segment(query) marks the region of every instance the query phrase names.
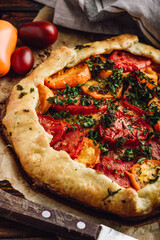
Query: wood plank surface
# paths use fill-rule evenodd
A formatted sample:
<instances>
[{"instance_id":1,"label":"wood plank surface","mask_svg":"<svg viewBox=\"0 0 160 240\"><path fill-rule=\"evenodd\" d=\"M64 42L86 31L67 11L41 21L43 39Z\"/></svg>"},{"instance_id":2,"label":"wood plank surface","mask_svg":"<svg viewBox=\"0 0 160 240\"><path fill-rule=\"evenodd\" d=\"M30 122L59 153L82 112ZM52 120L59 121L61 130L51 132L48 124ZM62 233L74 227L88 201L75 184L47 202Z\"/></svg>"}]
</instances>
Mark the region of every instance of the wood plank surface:
<instances>
[{"instance_id":1,"label":"wood plank surface","mask_svg":"<svg viewBox=\"0 0 160 240\"><path fill-rule=\"evenodd\" d=\"M40 8L42 8L43 5L39 3L29 0L0 0L0 11L3 12L3 11L10 12L18 12L16 11L23 12L38 12Z\"/></svg>"},{"instance_id":2,"label":"wood plank surface","mask_svg":"<svg viewBox=\"0 0 160 240\"><path fill-rule=\"evenodd\" d=\"M17 28L23 23L32 21L36 16L38 12L43 6L42 4L37 3L33 1L25 0L0 0L0 19L6 20L10 22ZM20 239L31 240L31 239L38 240L47 240L51 239L56 240L58 239L55 235L45 232L39 230L31 227L1 218L0 219L0 239L9 239L16 240ZM0 184L0 188L6 191L19 197L23 197L23 195L12 188L8 181L1 181Z\"/></svg>"},{"instance_id":3,"label":"wood plank surface","mask_svg":"<svg viewBox=\"0 0 160 240\"><path fill-rule=\"evenodd\" d=\"M38 12L44 5L34 2L35 1L24 0L18 1L20 0L0 0L0 19L6 20L11 22L14 26L18 28L21 24L25 22L29 22L33 20L36 16Z\"/></svg>"}]
</instances>

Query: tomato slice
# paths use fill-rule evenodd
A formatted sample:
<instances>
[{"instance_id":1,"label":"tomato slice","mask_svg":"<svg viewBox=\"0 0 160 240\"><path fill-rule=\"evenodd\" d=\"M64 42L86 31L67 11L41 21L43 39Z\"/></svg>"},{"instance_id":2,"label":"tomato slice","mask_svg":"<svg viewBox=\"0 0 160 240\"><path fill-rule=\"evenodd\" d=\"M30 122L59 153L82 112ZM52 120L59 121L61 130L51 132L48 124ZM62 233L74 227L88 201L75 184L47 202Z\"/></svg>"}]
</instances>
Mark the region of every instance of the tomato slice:
<instances>
[{"instance_id":1,"label":"tomato slice","mask_svg":"<svg viewBox=\"0 0 160 240\"><path fill-rule=\"evenodd\" d=\"M160 160L160 140L155 141L157 140L150 140L148 144L152 145L151 146L152 153L152 157L155 159Z\"/></svg>"},{"instance_id":2,"label":"tomato slice","mask_svg":"<svg viewBox=\"0 0 160 240\"><path fill-rule=\"evenodd\" d=\"M138 141L143 141L147 136L150 130L150 127L148 123L142 118L134 116L127 114L125 114L119 110L119 111L116 112L115 116L116 116L114 124L109 128L104 127L101 123L99 126L99 129L101 137L106 141L110 141L110 142L115 144L117 139L122 138L126 138L126 140L125 144L137 144L140 142Z\"/></svg>"},{"instance_id":3,"label":"tomato slice","mask_svg":"<svg viewBox=\"0 0 160 240\"><path fill-rule=\"evenodd\" d=\"M70 156L73 159L77 158L79 155L84 145L85 141L85 134L84 130L80 129L79 125L75 124L69 125L68 123L67 127L68 125L67 131L63 134L62 138L58 141L52 146L54 149L59 151L62 150L66 151ZM74 127L76 127L76 130L74 130Z\"/></svg>"},{"instance_id":4,"label":"tomato slice","mask_svg":"<svg viewBox=\"0 0 160 240\"><path fill-rule=\"evenodd\" d=\"M105 112L108 106L109 105L103 105L99 108L95 107L97 106L92 105L88 106L82 105L69 105L65 106L61 105L63 106L56 104L58 105L53 105L52 108L58 112L64 111L68 111L72 114L74 115L75 114L83 114L81 115L93 114L99 112Z\"/></svg>"},{"instance_id":5,"label":"tomato slice","mask_svg":"<svg viewBox=\"0 0 160 240\"><path fill-rule=\"evenodd\" d=\"M137 182L140 187L142 188L150 182L155 180L154 176L157 176L157 174L159 170L160 165L160 161L154 160L153 159L149 160L145 159L145 160L142 164L138 163L137 163L131 167L131 173L134 175Z\"/></svg>"},{"instance_id":6,"label":"tomato slice","mask_svg":"<svg viewBox=\"0 0 160 240\"><path fill-rule=\"evenodd\" d=\"M138 115L143 115L144 113L144 111L138 107L129 103L126 101L122 101L122 105L127 108L128 108L133 111Z\"/></svg>"},{"instance_id":7,"label":"tomato slice","mask_svg":"<svg viewBox=\"0 0 160 240\"><path fill-rule=\"evenodd\" d=\"M71 68L65 70L65 72L62 70L61 70L57 73L45 79L45 84L49 87L55 89L62 89L66 87L66 84L70 86L71 87L75 86L79 84L81 84L85 82L89 79L91 78L91 73L88 66L84 63L81 63Z\"/></svg>"},{"instance_id":8,"label":"tomato slice","mask_svg":"<svg viewBox=\"0 0 160 240\"><path fill-rule=\"evenodd\" d=\"M52 135L53 137L50 143L50 146L52 146L58 141L59 141L62 136L66 130L66 126L62 121L56 120L53 118L51 116L38 114L39 121L42 126L44 127L45 131Z\"/></svg>"},{"instance_id":9,"label":"tomato slice","mask_svg":"<svg viewBox=\"0 0 160 240\"><path fill-rule=\"evenodd\" d=\"M53 91L46 86L41 84L38 84L37 86L39 94L39 100L38 104L37 111L38 112L41 114L42 114L46 113L51 106L51 104L46 100L50 97L54 97L54 95Z\"/></svg>"},{"instance_id":10,"label":"tomato slice","mask_svg":"<svg viewBox=\"0 0 160 240\"><path fill-rule=\"evenodd\" d=\"M103 84L101 84L97 81L93 80L89 80L81 87L84 93L89 95L96 99L111 99L120 98L120 97L122 93L123 85L118 89L115 90L116 96L114 96L108 91L104 93L99 93L95 90L91 91L89 87L98 88L98 86L102 87L102 91L104 91L104 89Z\"/></svg>"},{"instance_id":11,"label":"tomato slice","mask_svg":"<svg viewBox=\"0 0 160 240\"><path fill-rule=\"evenodd\" d=\"M143 57L131 54L131 53L119 50L116 50L112 52L109 58L115 62L114 68L120 69L118 68L123 68L123 72L128 72L137 71L138 69L142 69L147 67L151 65L152 64L151 60L145 57Z\"/></svg>"},{"instance_id":12,"label":"tomato slice","mask_svg":"<svg viewBox=\"0 0 160 240\"><path fill-rule=\"evenodd\" d=\"M97 171L101 172L112 180L114 181L121 186L126 188L131 187L131 184L129 179L125 171L129 171L130 169L134 164L135 163L125 161L125 162L119 159L109 158L105 156L101 159L100 163L97 164L95 168Z\"/></svg>"},{"instance_id":13,"label":"tomato slice","mask_svg":"<svg viewBox=\"0 0 160 240\"><path fill-rule=\"evenodd\" d=\"M149 80L145 78L141 79L140 78L139 76L136 76L137 80L141 83L146 83L146 87L147 87L152 90L155 86L156 88L158 84L158 76L156 72L154 71L153 70L151 67L149 67L145 69L141 72L145 72L143 73L151 80Z\"/></svg>"},{"instance_id":14,"label":"tomato slice","mask_svg":"<svg viewBox=\"0 0 160 240\"><path fill-rule=\"evenodd\" d=\"M156 97L153 98L149 101L148 105L152 110L152 107L156 107L158 112L159 110L160 112L160 99ZM154 128L156 132L160 133L160 120L157 119L157 121L155 125L154 123ZM149 115L153 115L153 112L149 110L148 113Z\"/></svg>"},{"instance_id":15,"label":"tomato slice","mask_svg":"<svg viewBox=\"0 0 160 240\"><path fill-rule=\"evenodd\" d=\"M75 124L70 125L68 123L57 120L56 120L52 117L51 116L38 114L39 121L40 123L44 128L46 132L47 132L53 136L50 146L59 151L62 150L66 151L70 156L73 159L78 157L84 145L85 139L85 133L83 129L81 129L79 125Z\"/></svg>"},{"instance_id":16,"label":"tomato slice","mask_svg":"<svg viewBox=\"0 0 160 240\"><path fill-rule=\"evenodd\" d=\"M85 138L85 143L82 150L81 151L77 159L75 160L86 165L86 167L93 168L94 168L95 165L100 162L100 152L101 152L98 143L96 146L93 141L94 140L88 139L90 138Z\"/></svg>"}]
</instances>

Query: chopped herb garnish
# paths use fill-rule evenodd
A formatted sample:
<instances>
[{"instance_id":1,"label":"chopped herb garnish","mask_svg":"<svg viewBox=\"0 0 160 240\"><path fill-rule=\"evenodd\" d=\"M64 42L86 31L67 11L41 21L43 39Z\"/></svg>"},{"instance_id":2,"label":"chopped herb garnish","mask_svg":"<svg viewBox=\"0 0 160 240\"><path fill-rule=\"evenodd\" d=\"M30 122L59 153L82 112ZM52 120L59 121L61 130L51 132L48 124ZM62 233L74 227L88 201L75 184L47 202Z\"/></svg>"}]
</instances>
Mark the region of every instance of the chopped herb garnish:
<instances>
[{"instance_id":1,"label":"chopped herb garnish","mask_svg":"<svg viewBox=\"0 0 160 240\"><path fill-rule=\"evenodd\" d=\"M109 151L109 144L107 140L106 142L102 143L98 142L99 146L100 149L102 154L105 155L107 155Z\"/></svg>"},{"instance_id":2,"label":"chopped herb garnish","mask_svg":"<svg viewBox=\"0 0 160 240\"><path fill-rule=\"evenodd\" d=\"M121 188L116 191L110 191L109 187L108 189L108 194L103 200L103 201L107 199L107 198L116 194L121 190Z\"/></svg>"},{"instance_id":3,"label":"chopped herb garnish","mask_svg":"<svg viewBox=\"0 0 160 240\"><path fill-rule=\"evenodd\" d=\"M67 67L64 67L63 70L64 74L67 69Z\"/></svg>"},{"instance_id":4,"label":"chopped herb garnish","mask_svg":"<svg viewBox=\"0 0 160 240\"><path fill-rule=\"evenodd\" d=\"M103 126L107 128L108 128L114 125L115 121L116 118L114 114L111 114L111 111L109 115L108 113L103 114L100 120L100 122L102 125Z\"/></svg>"},{"instance_id":5,"label":"chopped herb garnish","mask_svg":"<svg viewBox=\"0 0 160 240\"><path fill-rule=\"evenodd\" d=\"M159 179L159 176L154 174L151 175L155 178L153 180L152 178L149 182L149 184L153 184L154 183Z\"/></svg>"},{"instance_id":6,"label":"chopped herb garnish","mask_svg":"<svg viewBox=\"0 0 160 240\"><path fill-rule=\"evenodd\" d=\"M68 127L66 131L66 132L73 131L77 130L77 126L73 125L73 126Z\"/></svg>"},{"instance_id":7,"label":"chopped herb garnish","mask_svg":"<svg viewBox=\"0 0 160 240\"><path fill-rule=\"evenodd\" d=\"M124 173L121 172L120 175L121 179L122 178L124 177Z\"/></svg>"},{"instance_id":8,"label":"chopped herb garnish","mask_svg":"<svg viewBox=\"0 0 160 240\"><path fill-rule=\"evenodd\" d=\"M18 98L22 98L24 96L28 94L26 92L22 92L20 93Z\"/></svg>"},{"instance_id":9,"label":"chopped herb garnish","mask_svg":"<svg viewBox=\"0 0 160 240\"><path fill-rule=\"evenodd\" d=\"M136 153L135 155L135 149L129 149L131 148L127 149L126 149L123 156L123 161L132 161L135 157Z\"/></svg>"},{"instance_id":10,"label":"chopped herb garnish","mask_svg":"<svg viewBox=\"0 0 160 240\"><path fill-rule=\"evenodd\" d=\"M149 89L146 85L146 83L139 82L137 79L138 76L141 80L141 77L143 80L144 76L144 73L139 70L131 73L126 77L123 80L127 90L124 92L128 102L144 110L146 110L147 107L148 109L148 103L155 95L156 94L154 90L153 89Z\"/></svg>"},{"instance_id":11,"label":"chopped herb garnish","mask_svg":"<svg viewBox=\"0 0 160 240\"><path fill-rule=\"evenodd\" d=\"M34 88L30 88L30 93L34 92L35 89Z\"/></svg>"},{"instance_id":12,"label":"chopped herb garnish","mask_svg":"<svg viewBox=\"0 0 160 240\"><path fill-rule=\"evenodd\" d=\"M92 54L88 60L86 60L86 64L87 64L91 72L93 80L94 78L95 80L98 76L100 71L103 70L107 71L109 69L113 69L114 62L110 60L105 59L107 60L106 61L102 60L103 59L98 56L92 56Z\"/></svg>"},{"instance_id":13,"label":"chopped herb garnish","mask_svg":"<svg viewBox=\"0 0 160 240\"><path fill-rule=\"evenodd\" d=\"M27 109L23 109L23 112L29 112L29 110Z\"/></svg>"},{"instance_id":14,"label":"chopped herb garnish","mask_svg":"<svg viewBox=\"0 0 160 240\"><path fill-rule=\"evenodd\" d=\"M17 90L21 90L19 91L23 90L23 87L20 85L15 86L17 87Z\"/></svg>"},{"instance_id":15,"label":"chopped herb garnish","mask_svg":"<svg viewBox=\"0 0 160 240\"><path fill-rule=\"evenodd\" d=\"M142 157L143 158L139 158L137 162L138 163L143 164L146 158Z\"/></svg>"},{"instance_id":16,"label":"chopped herb garnish","mask_svg":"<svg viewBox=\"0 0 160 240\"><path fill-rule=\"evenodd\" d=\"M128 139L128 137L119 137L121 138L116 138L116 146L118 149L123 147Z\"/></svg>"},{"instance_id":17,"label":"chopped herb garnish","mask_svg":"<svg viewBox=\"0 0 160 240\"><path fill-rule=\"evenodd\" d=\"M54 97L50 97L46 100L51 104L52 104L56 103L54 101Z\"/></svg>"},{"instance_id":18,"label":"chopped herb garnish","mask_svg":"<svg viewBox=\"0 0 160 240\"><path fill-rule=\"evenodd\" d=\"M84 48L87 48L91 46L89 45L76 45L75 50L77 49L80 50Z\"/></svg>"}]
</instances>

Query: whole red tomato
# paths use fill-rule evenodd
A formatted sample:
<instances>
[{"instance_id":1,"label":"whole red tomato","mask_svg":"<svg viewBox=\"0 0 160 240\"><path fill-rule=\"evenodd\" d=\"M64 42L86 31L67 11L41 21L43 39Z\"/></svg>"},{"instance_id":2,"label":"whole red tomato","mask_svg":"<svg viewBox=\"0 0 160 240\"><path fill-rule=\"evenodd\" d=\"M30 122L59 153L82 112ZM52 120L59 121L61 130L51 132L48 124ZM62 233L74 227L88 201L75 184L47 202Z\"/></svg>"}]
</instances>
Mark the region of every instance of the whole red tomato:
<instances>
[{"instance_id":1,"label":"whole red tomato","mask_svg":"<svg viewBox=\"0 0 160 240\"><path fill-rule=\"evenodd\" d=\"M21 47L15 50L15 51L12 55L11 60L11 64L14 71L19 74L24 75L28 73L31 69L32 68L34 63L34 59L33 54L30 48L26 46L22 46L24 47Z\"/></svg>"},{"instance_id":2,"label":"whole red tomato","mask_svg":"<svg viewBox=\"0 0 160 240\"><path fill-rule=\"evenodd\" d=\"M22 24L19 29L18 34L19 39L27 45L31 46L35 48L45 48L52 44L56 41L58 36L58 32L55 26L51 23L47 21L36 21L34 22L30 22Z\"/></svg>"}]
</instances>

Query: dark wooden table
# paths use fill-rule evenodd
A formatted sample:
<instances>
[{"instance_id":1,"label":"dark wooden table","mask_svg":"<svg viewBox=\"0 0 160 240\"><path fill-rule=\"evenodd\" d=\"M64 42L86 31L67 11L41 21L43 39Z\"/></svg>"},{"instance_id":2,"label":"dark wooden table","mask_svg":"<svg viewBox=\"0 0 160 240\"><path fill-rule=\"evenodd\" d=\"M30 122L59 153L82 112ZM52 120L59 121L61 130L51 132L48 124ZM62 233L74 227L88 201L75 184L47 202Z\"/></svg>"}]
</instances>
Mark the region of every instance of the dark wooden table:
<instances>
[{"instance_id":1,"label":"dark wooden table","mask_svg":"<svg viewBox=\"0 0 160 240\"><path fill-rule=\"evenodd\" d=\"M17 28L23 23L26 22L32 21L36 16L38 12L43 6L43 5L33 1L25 0L0 0L0 19L6 20L10 22ZM58 238L57 237L48 233L41 231L35 229L21 224L4 219L0 218L0 239L31 239L42 240L52 239L56 240ZM2 181L4 182L0 182L0 188L13 194L20 196L20 193L16 192L10 185L7 181Z\"/></svg>"}]
</instances>

